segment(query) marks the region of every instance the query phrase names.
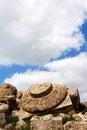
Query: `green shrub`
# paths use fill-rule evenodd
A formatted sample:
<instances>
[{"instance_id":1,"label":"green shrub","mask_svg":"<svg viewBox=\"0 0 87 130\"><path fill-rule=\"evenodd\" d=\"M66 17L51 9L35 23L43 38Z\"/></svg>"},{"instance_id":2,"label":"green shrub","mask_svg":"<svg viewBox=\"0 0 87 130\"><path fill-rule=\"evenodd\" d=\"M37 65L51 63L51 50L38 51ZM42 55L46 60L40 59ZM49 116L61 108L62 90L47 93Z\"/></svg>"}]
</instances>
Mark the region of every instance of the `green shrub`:
<instances>
[{"instance_id":1,"label":"green shrub","mask_svg":"<svg viewBox=\"0 0 87 130\"><path fill-rule=\"evenodd\" d=\"M87 112L87 108L86 107L83 111L82 109L82 114L85 114Z\"/></svg>"},{"instance_id":2,"label":"green shrub","mask_svg":"<svg viewBox=\"0 0 87 130\"><path fill-rule=\"evenodd\" d=\"M75 121L75 120L72 116L71 114L70 116L66 116L65 120L67 121L65 122L71 121Z\"/></svg>"},{"instance_id":3,"label":"green shrub","mask_svg":"<svg viewBox=\"0 0 87 130\"><path fill-rule=\"evenodd\" d=\"M17 116L6 115L6 124L1 125L0 123L0 128L3 128L8 124L14 123L12 124L16 125L16 124L19 120Z\"/></svg>"},{"instance_id":4,"label":"green shrub","mask_svg":"<svg viewBox=\"0 0 87 130\"><path fill-rule=\"evenodd\" d=\"M5 126L5 125L13 123L15 126L16 124L19 120L17 116L6 115L6 124L2 125L0 125L0 128L4 128ZM22 130L30 130L30 119L32 118L28 118L23 120L26 122L27 126L26 128L22 128ZM16 130L16 128L13 129Z\"/></svg>"},{"instance_id":5,"label":"green shrub","mask_svg":"<svg viewBox=\"0 0 87 130\"><path fill-rule=\"evenodd\" d=\"M16 124L19 120L17 116L8 115L7 114L6 119L7 124L14 123L16 126Z\"/></svg>"},{"instance_id":6,"label":"green shrub","mask_svg":"<svg viewBox=\"0 0 87 130\"><path fill-rule=\"evenodd\" d=\"M24 119L25 123L26 121L27 127L22 130L30 130L30 123L31 117Z\"/></svg>"}]
</instances>

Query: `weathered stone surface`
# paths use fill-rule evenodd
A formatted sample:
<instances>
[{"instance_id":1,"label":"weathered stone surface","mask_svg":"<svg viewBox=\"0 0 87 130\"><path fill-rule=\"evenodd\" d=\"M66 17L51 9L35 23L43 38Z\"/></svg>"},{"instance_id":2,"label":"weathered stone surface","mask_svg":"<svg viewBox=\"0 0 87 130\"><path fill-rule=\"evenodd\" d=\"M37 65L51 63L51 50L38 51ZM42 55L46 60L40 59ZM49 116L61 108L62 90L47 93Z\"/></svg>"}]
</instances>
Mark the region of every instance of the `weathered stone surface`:
<instances>
[{"instance_id":1,"label":"weathered stone surface","mask_svg":"<svg viewBox=\"0 0 87 130\"><path fill-rule=\"evenodd\" d=\"M75 110L79 110L80 104L80 98L78 90L79 89L71 88L69 89L68 90L68 94L69 94L73 104L73 106Z\"/></svg>"},{"instance_id":2,"label":"weathered stone surface","mask_svg":"<svg viewBox=\"0 0 87 130\"><path fill-rule=\"evenodd\" d=\"M71 110L73 110L73 105L69 95L67 93L67 95L63 101L56 107L52 110L57 110L58 111L59 109L59 112L64 112L65 113Z\"/></svg>"},{"instance_id":3,"label":"weathered stone surface","mask_svg":"<svg viewBox=\"0 0 87 130\"><path fill-rule=\"evenodd\" d=\"M15 127L14 123L10 123L12 124L8 124L5 126L5 130L14 130L14 125Z\"/></svg>"},{"instance_id":4,"label":"weathered stone surface","mask_svg":"<svg viewBox=\"0 0 87 130\"><path fill-rule=\"evenodd\" d=\"M13 111L12 112L12 116L16 116L20 119L18 120L22 120L28 118L32 116L32 113L29 113L25 111L21 110L15 110Z\"/></svg>"},{"instance_id":5,"label":"weathered stone surface","mask_svg":"<svg viewBox=\"0 0 87 130\"><path fill-rule=\"evenodd\" d=\"M0 99L0 112L3 112L1 111L6 112L11 111L15 109L17 109L17 104L16 99L14 95L10 95L6 97Z\"/></svg>"},{"instance_id":6,"label":"weathered stone surface","mask_svg":"<svg viewBox=\"0 0 87 130\"><path fill-rule=\"evenodd\" d=\"M44 116L40 117L42 116L35 116L31 119L31 123L30 126L31 130L63 130L62 118L54 117L51 116L53 115L48 115Z\"/></svg>"},{"instance_id":7,"label":"weathered stone surface","mask_svg":"<svg viewBox=\"0 0 87 130\"><path fill-rule=\"evenodd\" d=\"M38 85L40 84L36 84L30 87L29 91L30 91L31 96L38 98L44 97L45 96L49 94L52 90L53 89L52 84L48 83L46 83L42 84Z\"/></svg>"},{"instance_id":8,"label":"weathered stone surface","mask_svg":"<svg viewBox=\"0 0 87 130\"><path fill-rule=\"evenodd\" d=\"M21 120L17 122L16 127L15 125L16 130L22 130L27 127L27 124L22 120Z\"/></svg>"},{"instance_id":9,"label":"weathered stone surface","mask_svg":"<svg viewBox=\"0 0 87 130\"><path fill-rule=\"evenodd\" d=\"M6 130L1 128L0 128L0 130Z\"/></svg>"},{"instance_id":10,"label":"weathered stone surface","mask_svg":"<svg viewBox=\"0 0 87 130\"><path fill-rule=\"evenodd\" d=\"M65 97L67 92L67 88L63 85L53 84L54 85L50 84L46 84L48 83L40 85L39 84L37 85L36 86L35 92L34 90L31 90L34 89L35 85L34 86L33 89L31 85L31 87L30 87L22 97L22 108L26 111L32 112L39 111L47 110L54 107L62 102L62 101ZM35 94L36 92L36 96ZM41 95L42 93L42 97ZM38 86L40 87L37 87ZM41 90L38 90L39 89Z\"/></svg>"},{"instance_id":11,"label":"weathered stone surface","mask_svg":"<svg viewBox=\"0 0 87 130\"><path fill-rule=\"evenodd\" d=\"M0 88L0 104L1 102L0 109L1 113L2 111L5 112L13 110L17 108L17 104L16 99L17 90L16 87L10 84L6 83L4 83Z\"/></svg>"},{"instance_id":12,"label":"weathered stone surface","mask_svg":"<svg viewBox=\"0 0 87 130\"><path fill-rule=\"evenodd\" d=\"M72 106L72 102L68 94L67 94L66 98L63 100L61 104L60 104L56 107L57 109L62 108L68 106Z\"/></svg>"},{"instance_id":13,"label":"weathered stone surface","mask_svg":"<svg viewBox=\"0 0 87 130\"><path fill-rule=\"evenodd\" d=\"M71 118L71 115L67 114L60 113L59 115L58 113L58 117L61 117L63 121L63 125L64 124L67 122L68 121L66 120Z\"/></svg>"},{"instance_id":14,"label":"weathered stone surface","mask_svg":"<svg viewBox=\"0 0 87 130\"><path fill-rule=\"evenodd\" d=\"M75 120L76 121L80 121L78 122L82 121L83 116L80 112L79 114L74 114L73 116Z\"/></svg>"},{"instance_id":15,"label":"weathered stone surface","mask_svg":"<svg viewBox=\"0 0 87 130\"><path fill-rule=\"evenodd\" d=\"M4 130L11 130L9 129L15 130L13 129L21 130L28 126L27 125L23 120L32 116L30 124L31 130L87 130L87 113L84 114L84 115L81 113L76 114L75 111L85 110L83 109L86 108L87 108L87 102L81 103L80 104L80 99L78 90L76 89L67 89L67 87L63 85L47 83L41 84L37 84L32 86L27 90L22 92L20 91L18 92L15 87L9 84L5 83L0 88L0 125L2 125L6 123L5 114L5 112L7 116L8 112L13 116L17 116L19 117L19 121L15 124L17 125L15 127L14 124L11 123L5 126ZM33 116L36 115L40 115L40 114L43 110L44 112L42 113L58 112L52 114L56 114L56 117L53 117L53 115L37 116ZM75 121L68 121L68 119L70 120L71 118L71 114ZM78 108L81 107L80 109ZM59 113L62 112L64 113ZM68 114L63 114L66 113ZM34 113L35 111L35 115Z\"/></svg>"},{"instance_id":16,"label":"weathered stone surface","mask_svg":"<svg viewBox=\"0 0 87 130\"><path fill-rule=\"evenodd\" d=\"M6 122L5 116L6 118L5 113L0 113L0 125L4 125Z\"/></svg>"},{"instance_id":17,"label":"weathered stone surface","mask_svg":"<svg viewBox=\"0 0 87 130\"><path fill-rule=\"evenodd\" d=\"M79 129L77 130L87 130L87 122L80 122L79 125Z\"/></svg>"},{"instance_id":18,"label":"weathered stone surface","mask_svg":"<svg viewBox=\"0 0 87 130\"><path fill-rule=\"evenodd\" d=\"M1 88L0 91L0 100L7 97L8 96L13 94L11 90L9 89L5 89Z\"/></svg>"},{"instance_id":19,"label":"weathered stone surface","mask_svg":"<svg viewBox=\"0 0 87 130\"><path fill-rule=\"evenodd\" d=\"M77 122L73 121L68 121L64 126L64 130L81 130L79 128L79 124Z\"/></svg>"},{"instance_id":20,"label":"weathered stone surface","mask_svg":"<svg viewBox=\"0 0 87 130\"><path fill-rule=\"evenodd\" d=\"M9 107L8 104L0 103L0 113L4 112L5 113L9 111Z\"/></svg>"},{"instance_id":21,"label":"weathered stone surface","mask_svg":"<svg viewBox=\"0 0 87 130\"><path fill-rule=\"evenodd\" d=\"M22 100L21 100L23 95L27 92L23 91L17 91L16 101L18 105L18 107L17 105L18 109L22 109Z\"/></svg>"},{"instance_id":22,"label":"weathered stone surface","mask_svg":"<svg viewBox=\"0 0 87 130\"><path fill-rule=\"evenodd\" d=\"M87 114L77 113L79 114L74 114L73 116L75 120L75 121L82 122L80 121L84 122L87 122Z\"/></svg>"},{"instance_id":23,"label":"weathered stone surface","mask_svg":"<svg viewBox=\"0 0 87 130\"><path fill-rule=\"evenodd\" d=\"M87 130L87 122L80 122L71 121L67 122L64 126L64 130Z\"/></svg>"},{"instance_id":24,"label":"weathered stone surface","mask_svg":"<svg viewBox=\"0 0 87 130\"><path fill-rule=\"evenodd\" d=\"M20 109L18 110L22 109L21 100L21 99L16 98L17 105L17 109Z\"/></svg>"},{"instance_id":25,"label":"weathered stone surface","mask_svg":"<svg viewBox=\"0 0 87 130\"><path fill-rule=\"evenodd\" d=\"M6 96L11 95L15 95L16 97L17 91L16 87L10 84L6 83L4 83L0 88L0 98Z\"/></svg>"}]
</instances>

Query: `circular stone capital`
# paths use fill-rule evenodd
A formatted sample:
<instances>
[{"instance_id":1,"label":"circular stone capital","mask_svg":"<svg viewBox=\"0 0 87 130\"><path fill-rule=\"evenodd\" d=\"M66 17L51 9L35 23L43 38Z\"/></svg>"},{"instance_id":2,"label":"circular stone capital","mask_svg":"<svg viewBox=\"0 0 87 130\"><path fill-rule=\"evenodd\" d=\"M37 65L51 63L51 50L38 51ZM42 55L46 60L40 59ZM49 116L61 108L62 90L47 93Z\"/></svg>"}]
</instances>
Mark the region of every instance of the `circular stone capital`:
<instances>
[{"instance_id":1,"label":"circular stone capital","mask_svg":"<svg viewBox=\"0 0 87 130\"><path fill-rule=\"evenodd\" d=\"M33 87L31 86L25 93L22 98L22 106L23 110L30 112L42 111L47 110L48 110L55 107L61 103L65 98L67 93L67 87L65 85L55 84L51 84L47 83L49 84L35 85ZM49 93L48 89L49 90L51 91ZM53 89L50 90L50 88L51 88ZM36 85L36 89L35 87ZM40 88L41 87L43 88Z\"/></svg>"}]
</instances>

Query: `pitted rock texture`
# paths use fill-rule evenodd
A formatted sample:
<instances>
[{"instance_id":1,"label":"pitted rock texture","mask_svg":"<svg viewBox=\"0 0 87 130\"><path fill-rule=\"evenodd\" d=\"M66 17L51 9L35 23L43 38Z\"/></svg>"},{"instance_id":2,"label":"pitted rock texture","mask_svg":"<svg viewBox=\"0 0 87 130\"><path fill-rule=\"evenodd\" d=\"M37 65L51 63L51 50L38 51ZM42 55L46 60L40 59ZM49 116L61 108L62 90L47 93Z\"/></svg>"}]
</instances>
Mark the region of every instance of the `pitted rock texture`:
<instances>
[{"instance_id":1,"label":"pitted rock texture","mask_svg":"<svg viewBox=\"0 0 87 130\"><path fill-rule=\"evenodd\" d=\"M32 113L29 113L25 111L21 110L14 110L13 112L12 110L12 114L11 112L12 116L16 116L20 119L18 120L22 120L28 118L32 116Z\"/></svg>"},{"instance_id":2,"label":"pitted rock texture","mask_svg":"<svg viewBox=\"0 0 87 130\"><path fill-rule=\"evenodd\" d=\"M72 121L67 122L64 126L64 130L80 130L78 122ZM82 128L82 130L83 130L83 129Z\"/></svg>"},{"instance_id":3,"label":"pitted rock texture","mask_svg":"<svg viewBox=\"0 0 87 130\"><path fill-rule=\"evenodd\" d=\"M22 98L22 108L26 111L30 112L41 111L48 110L60 104L65 98L67 93L67 89L66 86L62 85L56 84L45 83L45 84L38 85L38 88L36 84L36 87L34 91L34 89L35 85L30 87L25 93ZM43 96L41 96L40 98L41 92ZM33 93L33 97L32 95ZM35 95L36 93L36 97Z\"/></svg>"},{"instance_id":4,"label":"pitted rock texture","mask_svg":"<svg viewBox=\"0 0 87 130\"><path fill-rule=\"evenodd\" d=\"M44 84L46 83L42 84L36 84L30 87L29 91L30 91L31 96L38 98L44 97L45 96L51 92L53 88L52 85L53 84L48 83Z\"/></svg>"},{"instance_id":5,"label":"pitted rock texture","mask_svg":"<svg viewBox=\"0 0 87 130\"><path fill-rule=\"evenodd\" d=\"M9 111L9 107L8 104L0 103L0 113L4 112L5 113Z\"/></svg>"},{"instance_id":6,"label":"pitted rock texture","mask_svg":"<svg viewBox=\"0 0 87 130\"><path fill-rule=\"evenodd\" d=\"M12 95L16 96L17 92L17 91L16 87L10 84L6 83L4 83L0 88L0 98L6 97L7 96Z\"/></svg>"},{"instance_id":7,"label":"pitted rock texture","mask_svg":"<svg viewBox=\"0 0 87 130\"><path fill-rule=\"evenodd\" d=\"M6 124L5 113L0 113L0 124L2 125Z\"/></svg>"},{"instance_id":8,"label":"pitted rock texture","mask_svg":"<svg viewBox=\"0 0 87 130\"><path fill-rule=\"evenodd\" d=\"M10 84L6 83L4 83L0 88L0 112L5 112L6 113L17 108L17 104L16 99L17 91L16 87Z\"/></svg>"},{"instance_id":9,"label":"pitted rock texture","mask_svg":"<svg viewBox=\"0 0 87 130\"><path fill-rule=\"evenodd\" d=\"M63 101L62 102L62 103L55 107L53 110L57 110L63 108L71 106L73 106L72 102L69 95L67 93L67 95ZM64 110L65 110L65 109L64 108Z\"/></svg>"},{"instance_id":10,"label":"pitted rock texture","mask_svg":"<svg viewBox=\"0 0 87 130\"><path fill-rule=\"evenodd\" d=\"M46 115L44 116L34 116L31 120L30 126L31 130L64 130L63 127L62 118L58 117L54 117L51 115Z\"/></svg>"}]
</instances>

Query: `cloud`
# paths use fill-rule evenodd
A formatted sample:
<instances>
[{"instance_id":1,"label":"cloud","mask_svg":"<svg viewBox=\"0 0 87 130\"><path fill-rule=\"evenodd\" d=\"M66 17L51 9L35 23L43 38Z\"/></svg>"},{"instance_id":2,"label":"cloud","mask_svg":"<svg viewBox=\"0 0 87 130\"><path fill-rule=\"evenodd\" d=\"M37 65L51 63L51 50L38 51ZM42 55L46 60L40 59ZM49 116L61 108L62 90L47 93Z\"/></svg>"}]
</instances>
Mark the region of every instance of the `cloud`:
<instances>
[{"instance_id":1,"label":"cloud","mask_svg":"<svg viewBox=\"0 0 87 130\"><path fill-rule=\"evenodd\" d=\"M50 60L50 58L55 58L61 55L62 52L69 48L74 48L79 49L82 44L84 43L84 39L83 35L80 31L79 27L83 24L85 19L87 18L86 14L87 10L87 0L82 1L82 0L52 0L34 0L30 1L26 0L10 0L6 1L4 0L0 0L0 65L17 64L21 65L30 64L36 64L41 65L39 64L44 64Z\"/></svg>"},{"instance_id":2,"label":"cloud","mask_svg":"<svg viewBox=\"0 0 87 130\"><path fill-rule=\"evenodd\" d=\"M78 55L75 57L69 57L65 59L53 61L54 62L49 62L51 58L56 58L71 48L73 48L79 50L82 45L86 42L80 28L84 22L87 17L87 0L81 1L83 0L36 0L31 0L33 1L25 0L7 0L9 1L4 0L0 0L0 65L11 65L15 64L22 65L36 65L41 66L41 64L43 68L47 68L47 70L34 70L28 69L23 73L16 73L10 78L6 78L3 82L8 82L14 85L19 89L17 90L23 90L30 86L31 84L38 83L48 82L57 83L62 83L66 85L68 86L66 87L75 87L79 89L80 93L82 96L82 100L85 100L87 98L86 94L87 88L86 84L87 78L87 68L86 70L87 62L87 53L82 53Z\"/></svg>"},{"instance_id":3,"label":"cloud","mask_svg":"<svg viewBox=\"0 0 87 130\"><path fill-rule=\"evenodd\" d=\"M86 93L87 89L87 83L86 85L87 79L87 67L86 69L87 63L87 53L83 53L79 54L79 55L75 57L69 58L64 59L51 62L48 63L44 65L44 68L46 68L50 71L35 70L31 71L32 70L27 70L26 72L22 73L16 73L10 78L5 79L4 83L5 82L7 82L12 84L16 86L18 90L25 90L31 85L37 83L49 82L53 83L57 83L64 84L68 87L74 88L78 88L80 92L81 98L81 100L86 100L87 98L87 94L84 93ZM84 95L85 94L85 97Z\"/></svg>"}]
</instances>

